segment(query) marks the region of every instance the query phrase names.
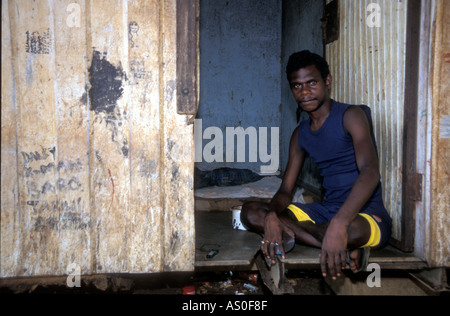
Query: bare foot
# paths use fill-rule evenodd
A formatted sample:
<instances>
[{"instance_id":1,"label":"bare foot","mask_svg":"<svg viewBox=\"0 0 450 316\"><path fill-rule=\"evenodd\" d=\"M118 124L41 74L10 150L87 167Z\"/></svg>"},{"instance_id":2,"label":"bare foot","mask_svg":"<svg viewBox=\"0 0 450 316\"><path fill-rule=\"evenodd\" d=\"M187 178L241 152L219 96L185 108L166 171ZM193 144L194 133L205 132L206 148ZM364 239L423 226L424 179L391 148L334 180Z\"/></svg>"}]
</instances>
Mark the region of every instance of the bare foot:
<instances>
[{"instance_id":1,"label":"bare foot","mask_svg":"<svg viewBox=\"0 0 450 316\"><path fill-rule=\"evenodd\" d=\"M360 264L361 260L362 250L361 248L359 248L349 251L350 263L350 269L355 273L359 272L360 268Z\"/></svg>"},{"instance_id":2,"label":"bare foot","mask_svg":"<svg viewBox=\"0 0 450 316\"><path fill-rule=\"evenodd\" d=\"M362 248L357 248L349 251L350 267L351 268L352 272L356 273L360 271L366 270L370 253L370 247L364 247Z\"/></svg>"}]
</instances>

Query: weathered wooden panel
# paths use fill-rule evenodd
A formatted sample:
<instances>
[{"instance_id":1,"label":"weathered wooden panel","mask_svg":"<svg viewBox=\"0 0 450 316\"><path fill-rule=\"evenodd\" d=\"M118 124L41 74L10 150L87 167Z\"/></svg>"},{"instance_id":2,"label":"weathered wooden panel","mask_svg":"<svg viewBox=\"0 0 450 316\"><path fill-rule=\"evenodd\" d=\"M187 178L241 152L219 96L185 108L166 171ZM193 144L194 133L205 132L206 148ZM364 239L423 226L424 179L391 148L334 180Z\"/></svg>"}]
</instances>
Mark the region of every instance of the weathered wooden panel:
<instances>
[{"instance_id":1,"label":"weathered wooden panel","mask_svg":"<svg viewBox=\"0 0 450 316\"><path fill-rule=\"evenodd\" d=\"M131 147L130 154L131 164L130 207L133 211L130 224L131 232L141 232L137 234L131 234L129 252L129 265L132 270L142 272L159 271L162 267L162 253L159 247L155 249L154 245L160 245L162 233L161 218L162 210L161 206L160 169L160 113L164 112L160 108L160 94L159 83L160 77L159 60L160 35L159 28L161 3L154 1L146 1L144 2L129 2L128 9L130 95L138 98L133 101L135 105L130 112L130 120L133 127L130 129Z\"/></svg>"},{"instance_id":2,"label":"weathered wooden panel","mask_svg":"<svg viewBox=\"0 0 450 316\"><path fill-rule=\"evenodd\" d=\"M366 104L372 108L375 137L377 141L380 163L384 202L393 220L393 235L394 239L400 239L402 223L402 179L404 112L404 102L406 35L406 15L407 1L374 1L370 0L362 1L340 0L339 5L340 27L338 40L326 46L326 55L330 65L330 70L334 78L332 86L332 96L341 101L356 104Z\"/></svg>"},{"instance_id":3,"label":"weathered wooden panel","mask_svg":"<svg viewBox=\"0 0 450 316\"><path fill-rule=\"evenodd\" d=\"M432 143L431 168L431 204L428 221L430 225L429 247L427 247L428 255L432 266L443 266L450 267L450 223L449 219L450 199L450 123L450 92L448 79L450 75L450 26L448 22L450 18L450 3L447 1L436 1L436 18L433 29L432 50L432 123Z\"/></svg>"},{"instance_id":4,"label":"weathered wooden panel","mask_svg":"<svg viewBox=\"0 0 450 316\"><path fill-rule=\"evenodd\" d=\"M62 211L59 204L58 191L67 190L67 180L63 183L59 179L56 166L59 159L57 150L57 126L55 84L56 78L55 64L54 25L52 10L45 2L23 2L9 2L9 8L12 44L13 61L14 86L17 132L17 154L19 197L20 210L16 219L19 224L20 233L19 237L18 262L15 273L22 274L47 274L58 269L58 234L57 229ZM8 258L2 257L2 261Z\"/></svg>"},{"instance_id":5,"label":"weathered wooden panel","mask_svg":"<svg viewBox=\"0 0 450 316\"><path fill-rule=\"evenodd\" d=\"M129 97L130 90L126 82L128 68L127 13L126 3L119 1L110 1L108 6L99 1L93 1L88 4L89 17L88 25L90 29L87 48L87 53L89 60L89 109L93 115L90 127L91 138L90 142L91 182L91 208L95 213L95 220L92 224L96 227L95 233L96 253L95 271L126 271L127 265L128 239L130 235L128 215L132 211L129 207L130 168L129 149L129 132L130 128L129 114L132 107Z\"/></svg>"},{"instance_id":6,"label":"weathered wooden panel","mask_svg":"<svg viewBox=\"0 0 450 316\"><path fill-rule=\"evenodd\" d=\"M194 188L193 177L194 159L193 124L189 124L189 117L177 115L176 78L176 54L177 50L176 43L176 23L163 23L161 31L165 40L162 48L163 64L161 71L161 94L163 98L160 105L165 109L163 116L164 124L161 128L162 138L161 151L161 161L164 165L161 172L162 181L163 199L164 216L162 224L164 228L164 242L163 246L164 260L164 270L174 271L185 270L193 270L195 257L194 199ZM171 0L163 0L162 19L165 21L176 21L176 2Z\"/></svg>"},{"instance_id":7,"label":"weathered wooden panel","mask_svg":"<svg viewBox=\"0 0 450 316\"><path fill-rule=\"evenodd\" d=\"M189 118L176 113L176 0L132 1L79 1L65 0L53 1L2 1L2 189L1 212L1 276L61 275L68 273L67 268L72 263L80 267L82 274L128 272L147 272L192 270L194 265L193 166L193 126L188 124Z\"/></svg>"},{"instance_id":8,"label":"weathered wooden panel","mask_svg":"<svg viewBox=\"0 0 450 316\"><path fill-rule=\"evenodd\" d=\"M89 110L85 103L81 100L85 91L87 76L86 71L87 67L86 50L86 16L82 13L87 11L84 2L56 1L53 8L55 72L56 76L53 90L56 96L56 134L57 139L56 148L58 160L54 160L59 210L58 219L58 225L52 228L58 235L59 244L56 249L59 257L57 270L58 274L66 272L66 266L60 264L64 262L78 264L83 272L91 271L92 259L90 245L92 239L90 230L91 218L89 206L90 202L89 173ZM48 270L45 274L53 274L56 270Z\"/></svg>"},{"instance_id":9,"label":"weathered wooden panel","mask_svg":"<svg viewBox=\"0 0 450 316\"><path fill-rule=\"evenodd\" d=\"M177 112L180 114L196 115L198 110L199 88L198 90L199 74L199 61L197 52L199 45L199 24L197 21L199 17L199 1L193 1L177 0L177 21L178 25L176 30L177 32L177 50L185 52L177 55Z\"/></svg>"},{"instance_id":10,"label":"weathered wooden panel","mask_svg":"<svg viewBox=\"0 0 450 316\"><path fill-rule=\"evenodd\" d=\"M1 231L0 246L2 258L10 258L6 261L2 261L1 270L2 276L4 271L9 271L15 275L18 264L19 252L17 251L19 248L20 223L17 219L20 214L17 163L17 130L15 117L16 113L15 100L16 102L16 96L14 92L14 81L11 77L13 74L13 65L10 26L8 3L4 0L1 11L2 17L1 55L2 53L1 74L1 172Z\"/></svg>"}]
</instances>

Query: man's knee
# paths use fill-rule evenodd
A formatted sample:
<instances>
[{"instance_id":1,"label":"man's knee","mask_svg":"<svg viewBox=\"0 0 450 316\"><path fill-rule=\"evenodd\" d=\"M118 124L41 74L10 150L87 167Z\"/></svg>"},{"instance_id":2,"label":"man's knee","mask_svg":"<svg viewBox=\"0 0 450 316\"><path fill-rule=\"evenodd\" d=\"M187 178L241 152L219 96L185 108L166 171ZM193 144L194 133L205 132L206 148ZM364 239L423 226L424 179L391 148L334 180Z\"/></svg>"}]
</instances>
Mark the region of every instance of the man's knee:
<instances>
[{"instance_id":1,"label":"man's knee","mask_svg":"<svg viewBox=\"0 0 450 316\"><path fill-rule=\"evenodd\" d=\"M247 202L242 205L242 207L240 216L241 218L241 222L247 227L251 227L252 220L254 211L253 212L254 207L252 207L253 202Z\"/></svg>"},{"instance_id":2,"label":"man's knee","mask_svg":"<svg viewBox=\"0 0 450 316\"><path fill-rule=\"evenodd\" d=\"M371 233L371 228L368 222L363 217L359 216L357 216L354 221L350 224L348 231L348 243L350 246L357 247L364 245L369 240Z\"/></svg>"},{"instance_id":3,"label":"man's knee","mask_svg":"<svg viewBox=\"0 0 450 316\"><path fill-rule=\"evenodd\" d=\"M251 228L257 227L261 225L261 221L263 220L263 216L265 213L264 208L262 204L257 202L247 202L243 204L241 212L241 221L246 227Z\"/></svg>"}]
</instances>

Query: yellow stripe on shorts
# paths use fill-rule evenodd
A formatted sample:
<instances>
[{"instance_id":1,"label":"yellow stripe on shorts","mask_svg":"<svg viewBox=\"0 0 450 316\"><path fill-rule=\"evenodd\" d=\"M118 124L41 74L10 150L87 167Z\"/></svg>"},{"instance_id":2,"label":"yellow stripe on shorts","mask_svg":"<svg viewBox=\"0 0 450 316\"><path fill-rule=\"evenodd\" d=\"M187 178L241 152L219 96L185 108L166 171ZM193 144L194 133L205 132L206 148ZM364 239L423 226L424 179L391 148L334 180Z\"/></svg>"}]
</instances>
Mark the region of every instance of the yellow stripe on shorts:
<instances>
[{"instance_id":1,"label":"yellow stripe on shorts","mask_svg":"<svg viewBox=\"0 0 450 316\"><path fill-rule=\"evenodd\" d=\"M378 225L375 221L370 215L363 213L358 213L367 220L370 226L371 233L370 237L368 241L365 245L361 246L361 248L366 247L373 247L378 245L380 241L381 237L381 233Z\"/></svg>"},{"instance_id":2,"label":"yellow stripe on shorts","mask_svg":"<svg viewBox=\"0 0 450 316\"><path fill-rule=\"evenodd\" d=\"M310 218L308 214L306 214L303 210L296 206L292 204L290 204L287 208L292 211L292 212L299 222L300 221L310 221L314 223L315 225L315 221Z\"/></svg>"}]
</instances>

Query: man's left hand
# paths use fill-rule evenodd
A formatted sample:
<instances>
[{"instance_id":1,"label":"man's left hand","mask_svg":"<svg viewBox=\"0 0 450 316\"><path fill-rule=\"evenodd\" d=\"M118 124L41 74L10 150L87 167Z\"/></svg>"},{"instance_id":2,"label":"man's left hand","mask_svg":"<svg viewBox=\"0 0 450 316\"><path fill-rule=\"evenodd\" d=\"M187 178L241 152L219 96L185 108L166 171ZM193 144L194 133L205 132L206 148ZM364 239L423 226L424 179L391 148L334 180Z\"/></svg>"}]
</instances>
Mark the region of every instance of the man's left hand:
<instances>
[{"instance_id":1,"label":"man's left hand","mask_svg":"<svg viewBox=\"0 0 450 316\"><path fill-rule=\"evenodd\" d=\"M322 242L321 263L321 270L324 277L327 275L327 267L332 279L336 279L336 276L340 276L341 270L344 269L346 264L347 242L348 237L347 228L343 225L335 221L331 220L326 232L325 236Z\"/></svg>"}]
</instances>

